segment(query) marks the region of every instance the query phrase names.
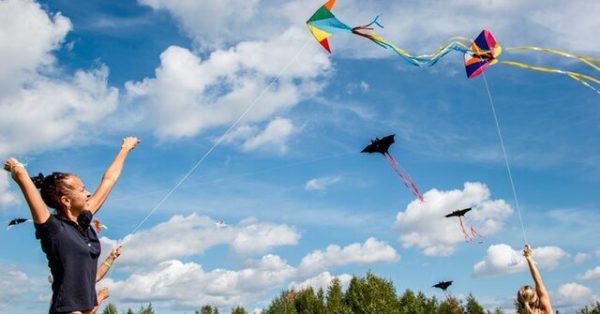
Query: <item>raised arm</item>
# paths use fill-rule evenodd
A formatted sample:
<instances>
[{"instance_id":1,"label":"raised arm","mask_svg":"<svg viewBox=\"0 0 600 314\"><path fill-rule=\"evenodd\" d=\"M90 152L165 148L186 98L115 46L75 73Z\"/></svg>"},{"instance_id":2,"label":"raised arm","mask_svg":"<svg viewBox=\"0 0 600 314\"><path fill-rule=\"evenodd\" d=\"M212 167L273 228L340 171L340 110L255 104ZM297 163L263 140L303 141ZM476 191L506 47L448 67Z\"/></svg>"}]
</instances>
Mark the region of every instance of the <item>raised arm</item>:
<instances>
[{"instance_id":1,"label":"raised arm","mask_svg":"<svg viewBox=\"0 0 600 314\"><path fill-rule=\"evenodd\" d=\"M135 148L140 141L137 137L128 137L123 140L121 148L114 159L105 172L97 189L90 198L87 203L87 209L91 211L93 214L100 209L117 181L120 175L126 158L130 151Z\"/></svg>"},{"instance_id":2,"label":"raised arm","mask_svg":"<svg viewBox=\"0 0 600 314\"><path fill-rule=\"evenodd\" d=\"M540 309L546 314L552 314L553 312L551 304L549 295L543 283L542 278L532 257L533 251L529 245L525 245L523 252L527 262L533 279L535 283L536 288L536 292L539 298L540 305Z\"/></svg>"},{"instance_id":3,"label":"raised arm","mask_svg":"<svg viewBox=\"0 0 600 314\"><path fill-rule=\"evenodd\" d=\"M122 246L119 245L119 246L113 249L110 254L102 264L97 268L96 282L100 281L106 274L116 259L120 256L121 252Z\"/></svg>"},{"instance_id":4,"label":"raised arm","mask_svg":"<svg viewBox=\"0 0 600 314\"><path fill-rule=\"evenodd\" d=\"M4 165L4 169L10 172L13 179L19 186L27 202L31 212L33 220L36 224L41 224L46 222L50 216L50 213L39 192L32 181L25 167L15 158L9 158Z\"/></svg>"}]
</instances>

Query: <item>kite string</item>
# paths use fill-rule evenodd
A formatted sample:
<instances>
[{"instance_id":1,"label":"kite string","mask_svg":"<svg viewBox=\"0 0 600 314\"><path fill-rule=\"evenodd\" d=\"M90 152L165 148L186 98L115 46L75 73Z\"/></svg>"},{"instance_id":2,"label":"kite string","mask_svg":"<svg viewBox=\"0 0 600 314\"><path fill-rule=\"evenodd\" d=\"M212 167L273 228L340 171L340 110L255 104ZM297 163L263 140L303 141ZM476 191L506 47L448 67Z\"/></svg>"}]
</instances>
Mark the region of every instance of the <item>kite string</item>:
<instances>
[{"instance_id":1,"label":"kite string","mask_svg":"<svg viewBox=\"0 0 600 314\"><path fill-rule=\"evenodd\" d=\"M500 128L498 119L494 103L491 94L485 73L485 71L482 75L484 79L486 89L491 107L493 115L495 121L496 129L500 142L508 175L512 189L512 191L520 223L524 240L526 244L528 243L523 221L518 200L517 194L508 159L501 130Z\"/></svg>"},{"instance_id":2,"label":"kite string","mask_svg":"<svg viewBox=\"0 0 600 314\"><path fill-rule=\"evenodd\" d=\"M253 108L264 95L281 76L287 69L298 57L305 48L309 40L306 40L303 46L295 55L270 82L238 118L221 136L213 145L198 161L158 203L150 212L133 230L131 234L135 233L143 224L180 186L200 165L208 156L224 139L241 121Z\"/></svg>"}]
</instances>

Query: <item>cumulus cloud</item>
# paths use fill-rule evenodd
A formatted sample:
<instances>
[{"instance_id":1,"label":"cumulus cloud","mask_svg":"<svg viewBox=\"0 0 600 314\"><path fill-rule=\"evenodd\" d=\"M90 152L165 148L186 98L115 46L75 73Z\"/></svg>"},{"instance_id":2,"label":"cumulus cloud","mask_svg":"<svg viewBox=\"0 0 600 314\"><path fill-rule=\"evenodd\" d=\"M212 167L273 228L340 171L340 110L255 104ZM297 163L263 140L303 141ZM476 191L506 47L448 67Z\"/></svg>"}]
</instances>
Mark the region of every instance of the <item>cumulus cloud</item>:
<instances>
[{"instance_id":1,"label":"cumulus cloud","mask_svg":"<svg viewBox=\"0 0 600 314\"><path fill-rule=\"evenodd\" d=\"M328 186L332 185L341 181L341 177L337 176L329 176L327 177L315 178L308 181L306 183L304 188L308 191L320 191L325 190Z\"/></svg>"},{"instance_id":2,"label":"cumulus cloud","mask_svg":"<svg viewBox=\"0 0 600 314\"><path fill-rule=\"evenodd\" d=\"M259 260L237 271L222 269L215 269L211 271L204 270L202 266L193 262L187 263L175 260L165 261L146 271L135 273L123 280L117 280L105 279L102 285L108 287L111 292L111 298L120 303L143 302L150 300L175 310L198 308L207 304L220 307L240 305L255 300L271 287L283 283L294 275L295 270L286 261L275 255L265 255Z\"/></svg>"},{"instance_id":3,"label":"cumulus cloud","mask_svg":"<svg viewBox=\"0 0 600 314\"><path fill-rule=\"evenodd\" d=\"M443 217L451 211L470 207L474 208L463 218L467 227L471 225L483 235L493 234L502 229L504 221L512 214L513 210L507 202L501 199L494 200L490 199L491 193L489 189L485 184L477 182L465 182L463 190L442 191L435 189L427 191L424 195L425 202L421 203L417 200L410 203L403 212L398 213L396 219L396 226L400 236L400 240L404 247L417 247L422 250L423 254L430 256L445 256L450 255L454 252L456 244L464 242L464 238L459 229L459 223L457 219L450 219Z\"/></svg>"},{"instance_id":4,"label":"cumulus cloud","mask_svg":"<svg viewBox=\"0 0 600 314\"><path fill-rule=\"evenodd\" d=\"M400 256L397 253L394 248L383 242L371 237L364 242L364 244L358 243L353 243L343 248L337 245L329 245L324 251L320 250L316 250L304 257L299 266L299 273L304 277L316 274L332 266L352 264L367 264L379 262L393 262L399 260Z\"/></svg>"},{"instance_id":5,"label":"cumulus cloud","mask_svg":"<svg viewBox=\"0 0 600 314\"><path fill-rule=\"evenodd\" d=\"M291 120L282 118L276 118L268 124L264 130L246 139L242 147L246 151L253 151L263 147L275 152L284 153L287 151L287 145L286 143L288 139L294 132L294 126Z\"/></svg>"},{"instance_id":6,"label":"cumulus cloud","mask_svg":"<svg viewBox=\"0 0 600 314\"><path fill-rule=\"evenodd\" d=\"M327 271L319 274L315 276L298 283L298 282L293 281L288 285L288 289L298 291L303 290L308 288L312 288L315 292L321 289L326 292L331 284L331 281L337 278L340 282L343 289L348 286L353 276L348 274L343 274L336 276L330 275L332 274Z\"/></svg>"},{"instance_id":7,"label":"cumulus cloud","mask_svg":"<svg viewBox=\"0 0 600 314\"><path fill-rule=\"evenodd\" d=\"M308 51L317 47L307 47L306 53L298 53L303 43L307 42L308 36L304 30L292 28L266 41L242 42L226 50L215 50L204 60L190 50L172 45L160 55L161 63L156 70L156 76L137 82L126 82L129 100L139 103L144 124L152 128L157 136L162 139L174 139L194 136L209 128L228 125L238 121L244 124L260 123L269 120L275 114L291 107L320 90L319 80L330 67L330 62L324 54L313 54ZM288 119L275 119L259 134L251 127L243 127L236 136L249 136L242 147L246 150L253 150L268 143L274 143L282 147L285 139L293 130L293 124Z\"/></svg>"},{"instance_id":8,"label":"cumulus cloud","mask_svg":"<svg viewBox=\"0 0 600 314\"><path fill-rule=\"evenodd\" d=\"M581 274L580 279L585 280L595 280L600 279L600 266L598 266L593 269L591 269L587 271L582 275Z\"/></svg>"},{"instance_id":9,"label":"cumulus cloud","mask_svg":"<svg viewBox=\"0 0 600 314\"><path fill-rule=\"evenodd\" d=\"M578 253L574 256L574 261L576 264L580 264L586 261L591 258L591 254L587 253L580 253L582 252Z\"/></svg>"},{"instance_id":10,"label":"cumulus cloud","mask_svg":"<svg viewBox=\"0 0 600 314\"><path fill-rule=\"evenodd\" d=\"M19 202L16 194L9 189L9 174L3 170L0 174L0 209L4 208L4 207L16 204Z\"/></svg>"},{"instance_id":11,"label":"cumulus cloud","mask_svg":"<svg viewBox=\"0 0 600 314\"><path fill-rule=\"evenodd\" d=\"M515 273L519 272L528 271L528 266L520 250L516 250L505 244L496 244L489 247L486 255L482 261L477 262L474 266L474 276L491 276ZM547 247L542 247L534 248L534 259L538 267L542 269L553 269L557 267L562 259L569 255L559 247L551 246Z\"/></svg>"},{"instance_id":12,"label":"cumulus cloud","mask_svg":"<svg viewBox=\"0 0 600 314\"><path fill-rule=\"evenodd\" d=\"M0 295L0 310L8 308L12 304L24 294L28 292L33 284L26 274L13 265L11 265L0 262L0 267L3 270L0 274L0 291L3 291Z\"/></svg>"},{"instance_id":13,"label":"cumulus cloud","mask_svg":"<svg viewBox=\"0 0 600 314\"><path fill-rule=\"evenodd\" d=\"M560 285L553 299L553 303L558 307L569 308L579 308L588 305L593 302L600 301L600 298L596 295L594 295L591 289L587 287L577 283L568 283Z\"/></svg>"},{"instance_id":14,"label":"cumulus cloud","mask_svg":"<svg viewBox=\"0 0 600 314\"><path fill-rule=\"evenodd\" d=\"M108 68L103 65L89 71L79 70L72 76L62 75L60 70L56 66L53 52L59 48L71 27L70 21L59 14L49 15L36 3L30 0L18 1L10 0L0 2L0 38L11 38L0 42L0 156L27 152L34 149L38 152L52 148L63 147L83 138L91 129L85 128L98 122L116 108L118 97L118 89L107 86Z\"/></svg>"},{"instance_id":15,"label":"cumulus cloud","mask_svg":"<svg viewBox=\"0 0 600 314\"><path fill-rule=\"evenodd\" d=\"M193 214L186 216L176 215L169 220L150 229L128 235L122 239L124 250L118 262L124 267L140 267L144 265L163 262L169 260L198 255L210 248L219 245L228 245L232 251L238 254L249 255L265 252L277 246L297 244L300 234L293 228L287 225L279 225L263 222L250 221L235 225L231 225L225 228L217 226L216 222L208 217ZM102 238L104 252L108 251L118 243L118 241ZM152 243L151 247L147 243Z\"/></svg>"}]
</instances>

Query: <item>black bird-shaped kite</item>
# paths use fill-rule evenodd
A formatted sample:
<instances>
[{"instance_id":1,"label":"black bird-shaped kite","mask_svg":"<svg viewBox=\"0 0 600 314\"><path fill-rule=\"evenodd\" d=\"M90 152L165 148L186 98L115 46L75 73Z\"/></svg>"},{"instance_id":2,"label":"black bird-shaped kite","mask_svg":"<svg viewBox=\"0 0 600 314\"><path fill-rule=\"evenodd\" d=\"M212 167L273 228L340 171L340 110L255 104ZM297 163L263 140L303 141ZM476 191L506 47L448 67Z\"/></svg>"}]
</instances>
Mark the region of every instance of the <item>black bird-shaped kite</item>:
<instances>
[{"instance_id":1,"label":"black bird-shaped kite","mask_svg":"<svg viewBox=\"0 0 600 314\"><path fill-rule=\"evenodd\" d=\"M383 155L388 161L390 165L393 169L399 176L406 187L422 202L425 200L416 185L410 177L402 170L397 162L393 156L389 152L389 148L394 142L394 134L383 137L382 139L376 138L371 140L371 144L367 145L360 153L379 153Z\"/></svg>"},{"instance_id":2,"label":"black bird-shaped kite","mask_svg":"<svg viewBox=\"0 0 600 314\"><path fill-rule=\"evenodd\" d=\"M8 225L7 230L8 230L15 226L15 225L23 223L27 221L32 221L31 219L23 218L16 218L12 220L11 220Z\"/></svg>"},{"instance_id":3,"label":"black bird-shaped kite","mask_svg":"<svg viewBox=\"0 0 600 314\"><path fill-rule=\"evenodd\" d=\"M432 286L433 287L438 288L444 291L446 291L449 286L454 282L452 281L442 281Z\"/></svg>"},{"instance_id":4,"label":"black bird-shaped kite","mask_svg":"<svg viewBox=\"0 0 600 314\"><path fill-rule=\"evenodd\" d=\"M445 215L446 218L454 217L458 217L459 218L461 230L465 238L466 243L467 242L471 242L476 236L483 238L471 225L470 230L471 235L468 234L464 226L463 219L466 213L472 210L472 208L467 208L460 210L456 210L452 212L449 214Z\"/></svg>"},{"instance_id":5,"label":"black bird-shaped kite","mask_svg":"<svg viewBox=\"0 0 600 314\"><path fill-rule=\"evenodd\" d=\"M453 281L441 281L436 284L431 287L433 287L441 289L444 293L446 297L446 298L450 299L450 295L447 291L448 287L452 284Z\"/></svg>"}]
</instances>

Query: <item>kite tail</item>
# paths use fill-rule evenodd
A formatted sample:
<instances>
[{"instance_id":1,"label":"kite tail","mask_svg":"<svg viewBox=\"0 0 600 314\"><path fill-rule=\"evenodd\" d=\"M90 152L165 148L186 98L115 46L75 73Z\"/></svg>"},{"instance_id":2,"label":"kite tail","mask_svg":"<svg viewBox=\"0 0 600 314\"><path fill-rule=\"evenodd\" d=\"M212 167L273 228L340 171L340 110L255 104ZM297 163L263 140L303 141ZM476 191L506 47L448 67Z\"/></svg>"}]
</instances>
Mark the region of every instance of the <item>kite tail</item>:
<instances>
[{"instance_id":1,"label":"kite tail","mask_svg":"<svg viewBox=\"0 0 600 314\"><path fill-rule=\"evenodd\" d=\"M585 86L590 88L600 95L600 91L589 83L600 84L600 79L587 75L579 73L557 69L551 68L542 67L534 66L518 62L512 61L501 61L501 63L510 65L525 69L543 72L563 74L568 76Z\"/></svg>"},{"instance_id":2,"label":"kite tail","mask_svg":"<svg viewBox=\"0 0 600 314\"><path fill-rule=\"evenodd\" d=\"M401 179L403 183L411 192L414 195L422 202L424 202L424 199L422 195L416 185L408 175L402 171L399 165L395 159L390 155L388 154L384 154L389 163L393 169L398 175Z\"/></svg>"},{"instance_id":3,"label":"kite tail","mask_svg":"<svg viewBox=\"0 0 600 314\"><path fill-rule=\"evenodd\" d=\"M393 50L406 62L419 67L426 67L434 65L443 57L451 51L457 51L464 54L470 50L465 43L466 41L462 38L454 38L454 40L445 45L440 47L433 52L429 54L418 55L414 56L405 50L393 44L377 34L372 26L374 24L382 28L384 27L378 22L379 15L370 23L352 28L352 33L370 40L382 47L387 49L388 48Z\"/></svg>"},{"instance_id":4,"label":"kite tail","mask_svg":"<svg viewBox=\"0 0 600 314\"><path fill-rule=\"evenodd\" d=\"M471 238L468 234L464 226L464 224L461 216L459 216L459 218L461 230L465 238L465 241L468 243L470 243L472 239Z\"/></svg>"},{"instance_id":5,"label":"kite tail","mask_svg":"<svg viewBox=\"0 0 600 314\"><path fill-rule=\"evenodd\" d=\"M600 71L600 67L594 63L600 62L600 58L596 58L590 57L571 54L571 53L554 49L546 48L531 46L520 46L514 47L506 48L507 51L524 50L522 51L540 51L552 54L560 55L561 56L578 60L591 67L597 71Z\"/></svg>"},{"instance_id":6,"label":"kite tail","mask_svg":"<svg viewBox=\"0 0 600 314\"><path fill-rule=\"evenodd\" d=\"M474 238L477 236L483 239L484 238L486 238L480 234L471 226L470 229L470 231L473 239ZM481 241L480 239L479 243L483 243L482 239Z\"/></svg>"}]
</instances>

